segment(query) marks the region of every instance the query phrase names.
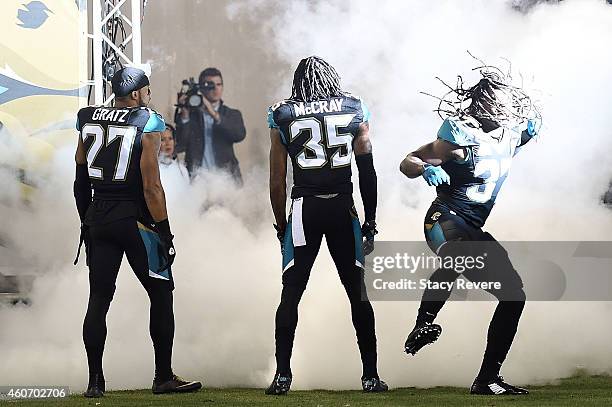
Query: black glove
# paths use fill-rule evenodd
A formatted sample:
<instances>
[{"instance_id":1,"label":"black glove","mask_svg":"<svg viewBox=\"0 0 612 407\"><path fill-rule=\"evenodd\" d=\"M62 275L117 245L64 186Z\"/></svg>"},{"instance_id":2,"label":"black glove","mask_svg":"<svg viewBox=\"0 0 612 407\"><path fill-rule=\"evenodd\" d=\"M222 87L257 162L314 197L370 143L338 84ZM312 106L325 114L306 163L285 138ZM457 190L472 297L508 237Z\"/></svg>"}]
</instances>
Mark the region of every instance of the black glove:
<instances>
[{"instance_id":1,"label":"black glove","mask_svg":"<svg viewBox=\"0 0 612 407\"><path fill-rule=\"evenodd\" d=\"M364 255L369 255L374 249L374 237L378 232L376 228L376 222L372 220L373 221L367 221L363 224L361 229L362 235L365 239L362 246Z\"/></svg>"},{"instance_id":2,"label":"black glove","mask_svg":"<svg viewBox=\"0 0 612 407\"><path fill-rule=\"evenodd\" d=\"M90 247L91 249L90 241L89 226L82 223L81 222L79 243L77 251L76 257L73 264L76 265L78 261L80 255L80 251L83 244L85 245L86 265L89 266L90 254Z\"/></svg>"},{"instance_id":3,"label":"black glove","mask_svg":"<svg viewBox=\"0 0 612 407\"><path fill-rule=\"evenodd\" d=\"M277 239L279 240L281 249L281 254L285 255L284 254L284 239L286 231L286 227L281 229L278 225L275 224L273 225L277 233Z\"/></svg>"},{"instance_id":4,"label":"black glove","mask_svg":"<svg viewBox=\"0 0 612 407\"><path fill-rule=\"evenodd\" d=\"M167 218L165 220L155 223L155 228L158 235L160 239L160 254L163 260L161 263L160 271L162 271L169 267L173 264L176 254L176 252L173 243L173 239L174 237L171 233L169 223Z\"/></svg>"}]
</instances>

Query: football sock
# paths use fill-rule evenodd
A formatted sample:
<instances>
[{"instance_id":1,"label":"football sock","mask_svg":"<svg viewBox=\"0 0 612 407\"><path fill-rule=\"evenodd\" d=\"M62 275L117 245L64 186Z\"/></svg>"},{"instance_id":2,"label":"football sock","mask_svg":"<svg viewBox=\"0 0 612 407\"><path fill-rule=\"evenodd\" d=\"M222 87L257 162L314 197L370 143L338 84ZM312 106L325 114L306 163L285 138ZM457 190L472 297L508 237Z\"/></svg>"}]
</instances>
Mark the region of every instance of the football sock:
<instances>
[{"instance_id":1,"label":"football sock","mask_svg":"<svg viewBox=\"0 0 612 407\"><path fill-rule=\"evenodd\" d=\"M298 320L298 307L300 300L305 288L287 284L283 286L280 303L276 313L275 322L276 327L275 332L277 373L287 374L291 372L290 362L296 327Z\"/></svg>"},{"instance_id":2,"label":"football sock","mask_svg":"<svg viewBox=\"0 0 612 407\"><path fill-rule=\"evenodd\" d=\"M90 293L87 312L85 318L83 326L83 338L86 350L90 375L93 374L100 374L103 372L102 367L102 359L107 331L106 322L106 315L108 311L112 297Z\"/></svg>"},{"instance_id":3,"label":"football sock","mask_svg":"<svg viewBox=\"0 0 612 407\"><path fill-rule=\"evenodd\" d=\"M173 374L171 364L173 341L175 325L173 311L173 294L164 287L163 289L155 291L155 289L150 290L149 295L151 300L150 313L150 334L153 342L155 357L155 375L156 379L162 382L172 379Z\"/></svg>"},{"instance_id":4,"label":"football sock","mask_svg":"<svg viewBox=\"0 0 612 407\"><path fill-rule=\"evenodd\" d=\"M500 301L497 306L489 327L486 348L480 371L476 379L481 382L486 382L498 376L502 364L505 359L513 341L525 303L520 301Z\"/></svg>"}]
</instances>

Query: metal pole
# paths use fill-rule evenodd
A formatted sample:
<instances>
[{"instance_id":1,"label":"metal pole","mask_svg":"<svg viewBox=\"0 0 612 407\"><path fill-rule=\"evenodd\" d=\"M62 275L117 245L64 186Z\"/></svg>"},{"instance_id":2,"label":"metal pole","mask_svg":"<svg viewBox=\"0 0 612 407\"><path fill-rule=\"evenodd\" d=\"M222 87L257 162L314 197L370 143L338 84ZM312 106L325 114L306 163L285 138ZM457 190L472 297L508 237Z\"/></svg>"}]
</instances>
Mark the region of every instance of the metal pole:
<instances>
[{"instance_id":1,"label":"metal pole","mask_svg":"<svg viewBox=\"0 0 612 407\"><path fill-rule=\"evenodd\" d=\"M93 38L92 44L93 62L94 92L94 105L102 105L104 101L103 87L102 56L102 10L101 3L105 0L93 0L93 7L92 24L93 28L92 32Z\"/></svg>"},{"instance_id":2,"label":"metal pole","mask_svg":"<svg viewBox=\"0 0 612 407\"><path fill-rule=\"evenodd\" d=\"M131 12L132 34L132 62L137 65L139 65L142 63L141 56L141 7L140 0L132 0L131 5Z\"/></svg>"}]
</instances>

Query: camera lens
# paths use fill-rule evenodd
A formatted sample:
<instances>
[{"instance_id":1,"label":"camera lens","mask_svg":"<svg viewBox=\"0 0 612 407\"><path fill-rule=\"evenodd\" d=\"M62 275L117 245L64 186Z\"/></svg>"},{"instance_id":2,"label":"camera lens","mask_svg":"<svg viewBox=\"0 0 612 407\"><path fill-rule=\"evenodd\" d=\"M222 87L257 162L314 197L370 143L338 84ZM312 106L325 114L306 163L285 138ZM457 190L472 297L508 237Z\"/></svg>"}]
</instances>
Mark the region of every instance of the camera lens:
<instances>
[{"instance_id":1,"label":"camera lens","mask_svg":"<svg viewBox=\"0 0 612 407\"><path fill-rule=\"evenodd\" d=\"M195 95L191 95L188 99L188 104L192 107L198 107L202 105L202 98L200 95L194 94Z\"/></svg>"}]
</instances>

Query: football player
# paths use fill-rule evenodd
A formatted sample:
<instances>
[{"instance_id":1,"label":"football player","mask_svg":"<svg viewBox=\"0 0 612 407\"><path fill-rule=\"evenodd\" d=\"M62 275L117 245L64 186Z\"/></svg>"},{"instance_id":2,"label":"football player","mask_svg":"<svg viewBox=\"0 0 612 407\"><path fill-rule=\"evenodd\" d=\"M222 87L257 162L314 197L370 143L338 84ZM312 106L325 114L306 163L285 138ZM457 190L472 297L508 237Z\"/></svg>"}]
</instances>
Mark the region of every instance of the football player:
<instances>
[{"instance_id":1,"label":"football player","mask_svg":"<svg viewBox=\"0 0 612 407\"><path fill-rule=\"evenodd\" d=\"M342 91L338 74L332 66L319 57L313 56L301 60L294 74L291 98L269 107L268 118L271 139L270 162L270 196L282 252L283 288L275 322L276 359L277 367L275 376L265 394L278 395L288 393L292 379L290 361L298 317L298 305L307 284L312 266L318 253L323 235L350 302L352 317L363 366L362 387L365 392L385 392L389 387L378 377L374 314L370 302L361 296L365 289L363 274L364 255L363 246L365 236L366 250L371 250L376 228L377 182L369 136L369 112L362 100ZM359 173L359 184L365 212L365 223L360 227L352 196L351 167L353 152ZM287 155L291 160L293 171L293 187L291 193L291 211L288 220L286 216L286 191Z\"/></svg>"},{"instance_id":2,"label":"football player","mask_svg":"<svg viewBox=\"0 0 612 407\"><path fill-rule=\"evenodd\" d=\"M462 84L451 93L457 96L453 103L442 99L442 104L453 106L456 110L446 118L438 132L436 140L407 155L400 165L400 171L409 178L422 177L428 185L437 187L437 195L426 215L424 229L427 242L430 248L441 257L465 255L477 246L468 246L466 242L485 242L493 265L481 271L475 269L463 272L464 276L473 281L499 281L502 288L489 290L499 301L488 330L487 344L481 368L471 388L472 394L527 394L528 390L507 384L498 374L512 343L525 302L522 280L513 267L504 248L488 233L482 230L508 172L513 156L536 135L540 114L532 108L530 98L518 88L511 86L505 76L486 69L481 72L483 78L471 88L463 89ZM424 292L415 325L405 344L405 352L413 355L426 345L435 341L441 333L441 327L433 322L451 293L446 289L436 289L434 284ZM454 282L460 274L451 268L442 268L435 271L429 279L433 283Z\"/></svg>"},{"instance_id":3,"label":"football player","mask_svg":"<svg viewBox=\"0 0 612 407\"><path fill-rule=\"evenodd\" d=\"M76 154L76 179L74 185L74 194L81 223L81 243L85 242L90 286L89 302L83 326L83 337L89 365L89 382L84 397L102 397L105 390L102 360L106 336L106 316L115 291L115 283L124 252L130 265L150 298L150 332L155 352L155 376L152 388L153 393L185 392L199 390L201 382L183 380L174 374L171 368L171 358L174 332L173 293L174 284L171 269L175 253L166 207L164 191L159 178L158 158L164 121L160 115L147 107L151 97L148 76L139 69L128 67L118 71L112 79L112 87L115 97L115 107L94 106L83 108L78 112L77 125L79 136Z\"/></svg>"}]
</instances>

